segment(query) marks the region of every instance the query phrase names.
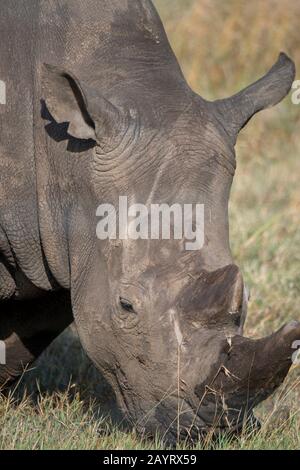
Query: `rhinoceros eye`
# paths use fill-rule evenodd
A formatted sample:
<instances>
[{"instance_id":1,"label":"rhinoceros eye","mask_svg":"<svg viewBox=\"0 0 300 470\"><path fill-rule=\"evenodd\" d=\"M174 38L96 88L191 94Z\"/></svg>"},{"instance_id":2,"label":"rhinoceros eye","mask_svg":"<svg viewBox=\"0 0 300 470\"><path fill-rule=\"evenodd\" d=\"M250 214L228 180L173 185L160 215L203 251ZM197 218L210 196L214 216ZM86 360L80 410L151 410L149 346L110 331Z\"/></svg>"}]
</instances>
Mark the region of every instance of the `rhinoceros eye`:
<instances>
[{"instance_id":1,"label":"rhinoceros eye","mask_svg":"<svg viewBox=\"0 0 300 470\"><path fill-rule=\"evenodd\" d=\"M135 313L135 311L131 302L128 300L124 298L121 297L119 298L121 307L128 312L133 313Z\"/></svg>"}]
</instances>

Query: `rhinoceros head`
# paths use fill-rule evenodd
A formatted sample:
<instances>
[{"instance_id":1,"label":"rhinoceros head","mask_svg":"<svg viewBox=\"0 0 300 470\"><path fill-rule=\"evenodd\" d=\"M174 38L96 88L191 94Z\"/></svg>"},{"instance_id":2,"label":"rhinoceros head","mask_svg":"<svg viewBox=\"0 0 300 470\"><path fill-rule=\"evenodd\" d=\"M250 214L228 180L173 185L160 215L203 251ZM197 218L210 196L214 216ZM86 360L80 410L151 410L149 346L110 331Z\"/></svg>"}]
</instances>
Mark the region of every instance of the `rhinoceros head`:
<instances>
[{"instance_id":1,"label":"rhinoceros head","mask_svg":"<svg viewBox=\"0 0 300 470\"><path fill-rule=\"evenodd\" d=\"M192 92L183 79L162 71L158 78L153 76L147 91L137 82L135 90L126 83L115 87L105 99L99 90L54 67L45 67L45 100L51 114L57 122L69 122L68 134L78 139L92 139L94 145L84 162L86 166L77 180L77 205L73 212L68 233L70 249L71 280L70 284L75 319L84 348L113 386L121 406L136 427L153 432L158 429L169 436L192 435L215 429L240 429L245 419L252 416L253 407L270 395L283 380L291 366L292 344L300 335L300 324L290 323L269 337L255 340L242 337L248 298L241 271L232 261L229 244L228 217L228 200L235 169L234 145L239 131L255 113L278 102L289 92L294 76L294 64L282 53L278 61L264 77L231 98L209 102ZM116 237L100 240L96 237L96 207L104 203L116 208L115 216L120 215L119 196L126 196L129 204L141 204L150 210L151 204L183 205L203 203L204 231L199 249L187 249L184 235L169 240L155 237Z\"/></svg>"}]
</instances>

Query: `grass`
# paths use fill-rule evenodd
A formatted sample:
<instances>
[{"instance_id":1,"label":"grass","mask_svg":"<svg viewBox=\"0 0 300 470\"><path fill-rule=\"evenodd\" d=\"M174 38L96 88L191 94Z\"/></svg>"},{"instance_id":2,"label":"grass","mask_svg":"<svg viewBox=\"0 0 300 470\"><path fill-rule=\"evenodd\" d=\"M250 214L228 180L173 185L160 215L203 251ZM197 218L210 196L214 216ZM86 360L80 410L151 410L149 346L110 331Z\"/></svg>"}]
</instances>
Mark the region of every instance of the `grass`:
<instances>
[{"instance_id":1,"label":"grass","mask_svg":"<svg viewBox=\"0 0 300 470\"><path fill-rule=\"evenodd\" d=\"M82 378L78 376L64 390L58 391L61 387L61 381L57 386L57 391L43 391L39 385L30 396L24 390L24 382L19 390L13 390L9 396L0 398L0 449L13 450L31 449L36 450L78 450L161 449L165 447L158 438L153 442L140 439L132 432L125 431L120 424L116 424L113 417L108 415L104 395L99 395L98 400L86 394L85 386L86 382L81 382ZM291 401L299 384L299 378L288 382L277 395L272 406L272 410L265 409L260 412L263 425L261 431L251 435L245 433L237 439L226 436L220 436L214 443L210 438L194 447L195 450L216 449L222 450L233 449L299 449L300 443L300 422L297 416L297 409L291 406ZM49 370L49 363L43 364L45 358L41 358L41 362L35 371L28 372L25 382L30 389L34 383L33 379L38 369L42 369L39 380L43 381ZM86 358L80 357L81 361L87 368L88 374L95 375L96 383L99 387L99 378ZM60 357L62 345L57 344L52 346L47 353L50 359L54 355ZM64 339L57 342L72 344L71 349L77 350L79 344L75 337L71 342L68 332ZM187 449L186 445L181 445L178 449Z\"/></svg>"},{"instance_id":2,"label":"grass","mask_svg":"<svg viewBox=\"0 0 300 470\"><path fill-rule=\"evenodd\" d=\"M251 291L251 297L245 335L258 337L269 333L291 319L299 319L300 289L300 239L299 220L300 198L300 106L294 106L288 97L283 103L256 116L241 134L237 146L238 166L232 191L230 208L231 242L236 261L241 267ZM8 397L0 399L0 449L123 449L162 448L162 442L144 442L133 434L122 429L112 390L105 383L83 352L77 338L71 331L67 331L42 356L33 370L26 373L15 391ZM280 50L286 50L296 62L300 64L300 38L298 31L300 4L291 0L246 1L242 0L156 0L173 46L191 86L209 100L229 95L255 80L271 66ZM261 431L254 435L243 434L239 439L220 438L216 443L208 442L200 444L205 448L212 446L219 449L300 449L300 384L299 367L294 367L282 388L258 408L257 412L263 424Z\"/></svg>"}]
</instances>

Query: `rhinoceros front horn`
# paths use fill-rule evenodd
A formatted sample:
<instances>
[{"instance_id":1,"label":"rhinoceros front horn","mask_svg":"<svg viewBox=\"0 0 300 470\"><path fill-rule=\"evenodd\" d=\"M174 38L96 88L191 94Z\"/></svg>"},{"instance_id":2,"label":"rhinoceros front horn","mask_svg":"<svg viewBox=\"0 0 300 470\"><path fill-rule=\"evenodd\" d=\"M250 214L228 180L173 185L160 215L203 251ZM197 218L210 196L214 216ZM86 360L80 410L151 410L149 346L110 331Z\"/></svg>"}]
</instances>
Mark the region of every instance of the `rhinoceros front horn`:
<instances>
[{"instance_id":1,"label":"rhinoceros front horn","mask_svg":"<svg viewBox=\"0 0 300 470\"><path fill-rule=\"evenodd\" d=\"M209 384L206 390L206 400L212 394L219 410L215 416L220 416L221 424L225 420L224 427L241 425L246 416L250 415L253 408L272 394L277 387L283 382L292 364L292 357L295 352L294 342L300 339L300 322L290 322L275 333L262 339L254 340L240 336L233 337L231 343L225 345L221 357L221 365L213 373Z\"/></svg>"},{"instance_id":2,"label":"rhinoceros front horn","mask_svg":"<svg viewBox=\"0 0 300 470\"><path fill-rule=\"evenodd\" d=\"M219 119L228 133L235 143L239 131L244 127L254 114L264 109L275 105L281 101L289 92L295 77L295 66L293 61L284 53L280 53L279 57L277 61L265 76L238 93L229 98L213 102L213 107Z\"/></svg>"}]
</instances>

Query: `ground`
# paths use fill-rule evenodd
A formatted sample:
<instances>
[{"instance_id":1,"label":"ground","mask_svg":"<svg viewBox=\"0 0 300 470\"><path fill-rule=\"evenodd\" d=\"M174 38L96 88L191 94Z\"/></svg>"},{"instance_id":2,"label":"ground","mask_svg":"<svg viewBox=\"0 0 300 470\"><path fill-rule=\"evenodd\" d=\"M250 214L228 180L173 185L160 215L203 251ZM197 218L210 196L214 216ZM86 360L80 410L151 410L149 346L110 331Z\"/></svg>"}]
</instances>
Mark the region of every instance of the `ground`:
<instances>
[{"instance_id":1,"label":"ground","mask_svg":"<svg viewBox=\"0 0 300 470\"><path fill-rule=\"evenodd\" d=\"M257 337L268 334L291 319L300 320L299 306L300 296L300 239L299 220L300 198L300 105L292 104L291 94L283 103L256 116L240 135L237 148L238 167L232 191L230 209L231 242L236 261L241 267L251 291L251 298L246 327L246 336ZM126 433L119 427L120 417L116 409L113 394L84 354L74 332L68 331L46 351L31 371L27 371L19 384L12 389L9 397L0 398L0 449L122 449L161 448L161 442L143 442L132 433ZM300 68L300 37L298 31L300 4L291 0L248 1L244 0L156 0L172 44L189 82L194 89L209 100L228 96L259 77L274 63L280 50L287 52ZM252 449L300 449L300 366L294 366L283 387L256 410L262 421L262 430L256 435L244 435L236 441L223 437L213 444L208 440L197 447Z\"/></svg>"}]
</instances>

